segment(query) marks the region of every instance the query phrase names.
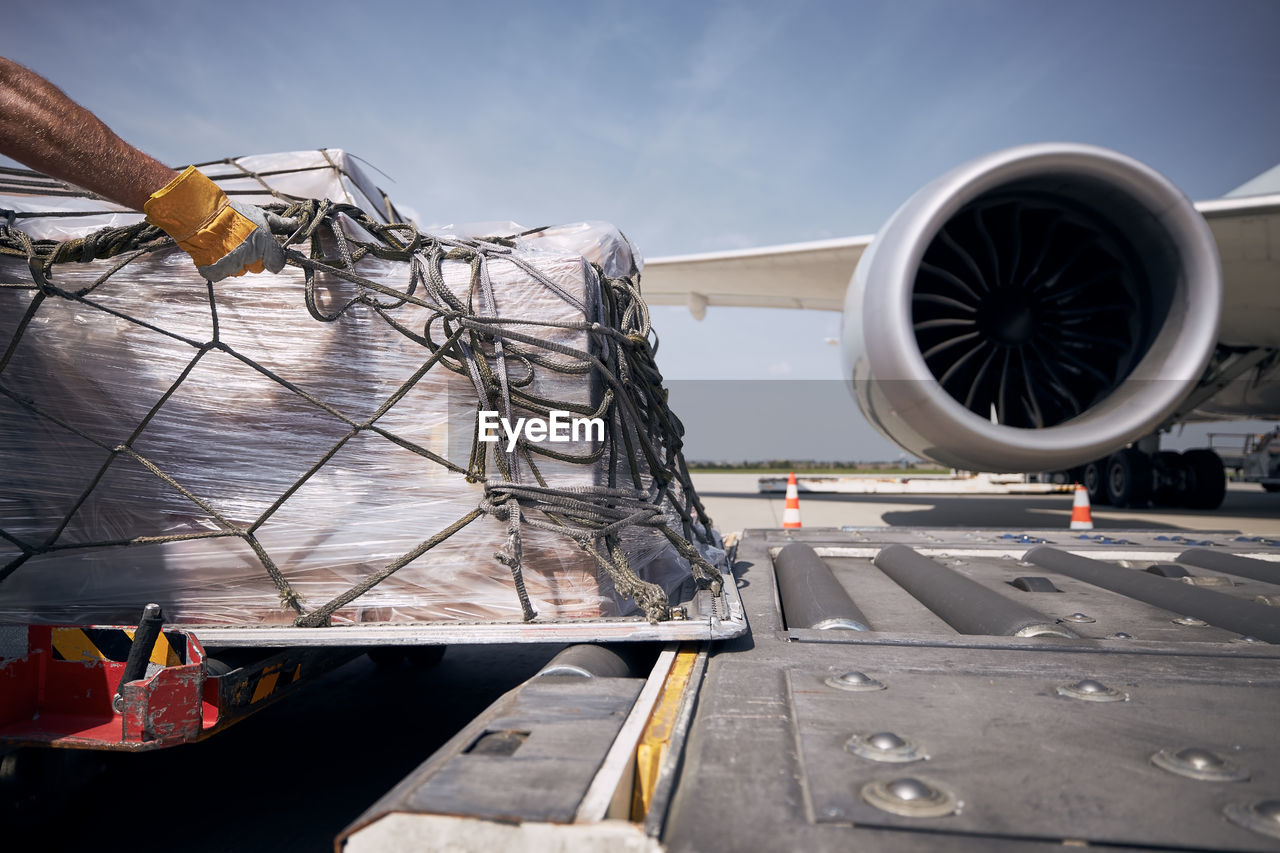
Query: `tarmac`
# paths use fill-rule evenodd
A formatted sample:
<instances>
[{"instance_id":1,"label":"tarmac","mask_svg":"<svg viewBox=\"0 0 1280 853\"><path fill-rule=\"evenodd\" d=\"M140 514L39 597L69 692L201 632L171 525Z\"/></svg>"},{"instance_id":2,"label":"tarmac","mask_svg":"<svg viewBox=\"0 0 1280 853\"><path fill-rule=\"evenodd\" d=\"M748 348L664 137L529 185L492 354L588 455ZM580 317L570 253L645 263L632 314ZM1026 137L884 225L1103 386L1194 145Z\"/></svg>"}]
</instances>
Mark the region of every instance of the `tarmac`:
<instances>
[{"instance_id":1,"label":"tarmac","mask_svg":"<svg viewBox=\"0 0 1280 853\"><path fill-rule=\"evenodd\" d=\"M1072 494L1030 495L895 495L891 496L800 493L801 523L806 527L856 527L901 526L1023 529L1068 528L1072 507ZM1216 510L1192 510L1180 508L1118 509L1108 506L1092 506L1095 529L1148 529L1234 531L1249 535L1280 536L1280 494L1266 493L1258 483L1230 483L1223 505ZM757 492L758 474L693 474L694 485L716 527L726 534L751 528L781 527L785 495Z\"/></svg>"}]
</instances>

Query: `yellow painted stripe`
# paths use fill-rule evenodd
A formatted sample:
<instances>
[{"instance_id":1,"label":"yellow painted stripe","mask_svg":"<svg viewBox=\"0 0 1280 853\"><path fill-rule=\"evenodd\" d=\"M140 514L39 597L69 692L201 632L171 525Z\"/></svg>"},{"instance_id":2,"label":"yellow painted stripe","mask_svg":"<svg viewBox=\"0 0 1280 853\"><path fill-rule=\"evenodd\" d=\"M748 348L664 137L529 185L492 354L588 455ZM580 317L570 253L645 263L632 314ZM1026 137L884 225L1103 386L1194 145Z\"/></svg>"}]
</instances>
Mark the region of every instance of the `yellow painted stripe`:
<instances>
[{"instance_id":1,"label":"yellow painted stripe","mask_svg":"<svg viewBox=\"0 0 1280 853\"><path fill-rule=\"evenodd\" d=\"M92 661L103 660L104 656L81 629L67 627L63 628L55 627L52 631L52 643L54 647L65 661Z\"/></svg>"},{"instance_id":2,"label":"yellow painted stripe","mask_svg":"<svg viewBox=\"0 0 1280 853\"><path fill-rule=\"evenodd\" d=\"M161 632L151 659L161 666L177 666L182 665L182 659L178 652L169 641L165 635Z\"/></svg>"},{"instance_id":3,"label":"yellow painted stripe","mask_svg":"<svg viewBox=\"0 0 1280 853\"><path fill-rule=\"evenodd\" d=\"M631 818L635 821L642 821L647 814L662 762L669 745L681 701L689 686L692 669L698 652L690 647L684 647L678 652L665 681L662 692L646 725L636 749L636 774L633 792Z\"/></svg>"},{"instance_id":4,"label":"yellow painted stripe","mask_svg":"<svg viewBox=\"0 0 1280 853\"><path fill-rule=\"evenodd\" d=\"M178 657L178 653L169 643L169 638L164 636L164 630L156 638L156 645L151 647L151 655L148 659L157 666L182 666L182 658ZM133 629L124 628L124 635L133 640Z\"/></svg>"},{"instance_id":5,"label":"yellow painted stripe","mask_svg":"<svg viewBox=\"0 0 1280 853\"><path fill-rule=\"evenodd\" d=\"M149 661L161 667L180 665L182 662L177 653L172 647L164 633L162 631L157 637ZM124 629L124 633L132 640L135 632L130 629Z\"/></svg>"},{"instance_id":6,"label":"yellow painted stripe","mask_svg":"<svg viewBox=\"0 0 1280 853\"><path fill-rule=\"evenodd\" d=\"M250 704L254 704L266 698L273 692L280 675L279 670L272 672L263 674L256 686Z\"/></svg>"}]
</instances>

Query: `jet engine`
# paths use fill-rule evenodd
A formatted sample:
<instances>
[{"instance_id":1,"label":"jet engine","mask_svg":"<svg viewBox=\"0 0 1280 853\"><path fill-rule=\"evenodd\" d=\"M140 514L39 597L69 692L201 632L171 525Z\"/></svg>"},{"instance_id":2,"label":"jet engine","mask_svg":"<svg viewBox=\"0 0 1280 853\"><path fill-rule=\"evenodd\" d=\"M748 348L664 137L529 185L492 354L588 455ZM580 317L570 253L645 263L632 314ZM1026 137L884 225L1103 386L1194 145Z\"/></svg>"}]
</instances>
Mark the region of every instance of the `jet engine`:
<instances>
[{"instance_id":1,"label":"jet engine","mask_svg":"<svg viewBox=\"0 0 1280 853\"><path fill-rule=\"evenodd\" d=\"M864 253L846 294L842 343L846 374L863 412L880 430L909 451L960 469L979 471L1044 471L1065 469L1099 459L1158 429L1200 380L1217 340L1223 285L1216 245L1204 220L1175 185L1145 165L1108 149L1076 144L1038 144L999 151L964 164L920 190L895 213Z\"/></svg>"}]
</instances>

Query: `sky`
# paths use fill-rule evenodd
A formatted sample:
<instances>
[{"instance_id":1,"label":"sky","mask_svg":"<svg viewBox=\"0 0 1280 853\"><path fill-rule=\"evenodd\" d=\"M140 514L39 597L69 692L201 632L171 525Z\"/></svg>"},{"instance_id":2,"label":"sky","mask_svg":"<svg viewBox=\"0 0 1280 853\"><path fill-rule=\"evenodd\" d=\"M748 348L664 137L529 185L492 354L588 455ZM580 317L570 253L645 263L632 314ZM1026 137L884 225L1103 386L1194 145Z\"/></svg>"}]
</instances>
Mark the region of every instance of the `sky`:
<instances>
[{"instance_id":1,"label":"sky","mask_svg":"<svg viewBox=\"0 0 1280 853\"><path fill-rule=\"evenodd\" d=\"M516 2L294 3L5 0L0 53L45 75L137 146L172 166L257 152L344 147L386 174L375 178L389 195L425 223L513 220L527 226L592 219L612 220L648 258L873 233L910 194L936 176L981 153L1029 141L1079 141L1112 147L1156 167L1194 199L1217 197L1280 162L1280 4L1271 0L862 0L795 2ZM838 313L714 308L698 323L682 308L654 307L663 374L677 380L840 379ZM846 442L849 458L881 451L862 423Z\"/></svg>"}]
</instances>

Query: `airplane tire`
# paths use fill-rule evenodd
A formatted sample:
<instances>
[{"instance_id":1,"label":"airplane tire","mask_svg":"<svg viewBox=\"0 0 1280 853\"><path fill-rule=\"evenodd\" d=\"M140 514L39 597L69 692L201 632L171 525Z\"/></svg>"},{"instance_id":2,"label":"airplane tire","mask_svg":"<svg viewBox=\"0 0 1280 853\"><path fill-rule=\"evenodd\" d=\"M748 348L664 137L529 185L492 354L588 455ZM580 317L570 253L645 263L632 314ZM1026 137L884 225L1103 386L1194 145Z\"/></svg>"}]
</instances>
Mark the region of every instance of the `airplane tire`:
<instances>
[{"instance_id":1,"label":"airplane tire","mask_svg":"<svg viewBox=\"0 0 1280 853\"><path fill-rule=\"evenodd\" d=\"M1186 494L1185 504L1188 508L1199 509L1215 509L1221 505L1225 496L1226 486L1226 477L1221 457L1211 449L1194 449L1183 452L1182 459L1188 470L1188 486Z\"/></svg>"},{"instance_id":2,"label":"airplane tire","mask_svg":"<svg viewBox=\"0 0 1280 853\"><path fill-rule=\"evenodd\" d=\"M1269 493L1275 493L1280 492L1280 484L1272 483L1263 483L1262 485L1265 491Z\"/></svg>"},{"instance_id":3,"label":"airplane tire","mask_svg":"<svg viewBox=\"0 0 1280 853\"><path fill-rule=\"evenodd\" d=\"M1105 505L1109 503L1106 487L1106 474L1107 460L1099 460L1085 464L1082 469L1080 481L1086 488L1092 505Z\"/></svg>"},{"instance_id":4,"label":"airplane tire","mask_svg":"<svg viewBox=\"0 0 1280 853\"><path fill-rule=\"evenodd\" d=\"M1152 502L1157 506L1178 506L1186 500L1186 486L1185 463L1180 453L1173 451L1159 451L1152 456L1152 463L1159 478L1152 494Z\"/></svg>"},{"instance_id":5,"label":"airplane tire","mask_svg":"<svg viewBox=\"0 0 1280 853\"><path fill-rule=\"evenodd\" d=\"M1107 495L1111 505L1121 508L1133 507L1138 508L1148 505L1151 495L1151 462L1146 454L1133 448L1125 448L1112 455L1107 462L1105 482Z\"/></svg>"}]
</instances>

